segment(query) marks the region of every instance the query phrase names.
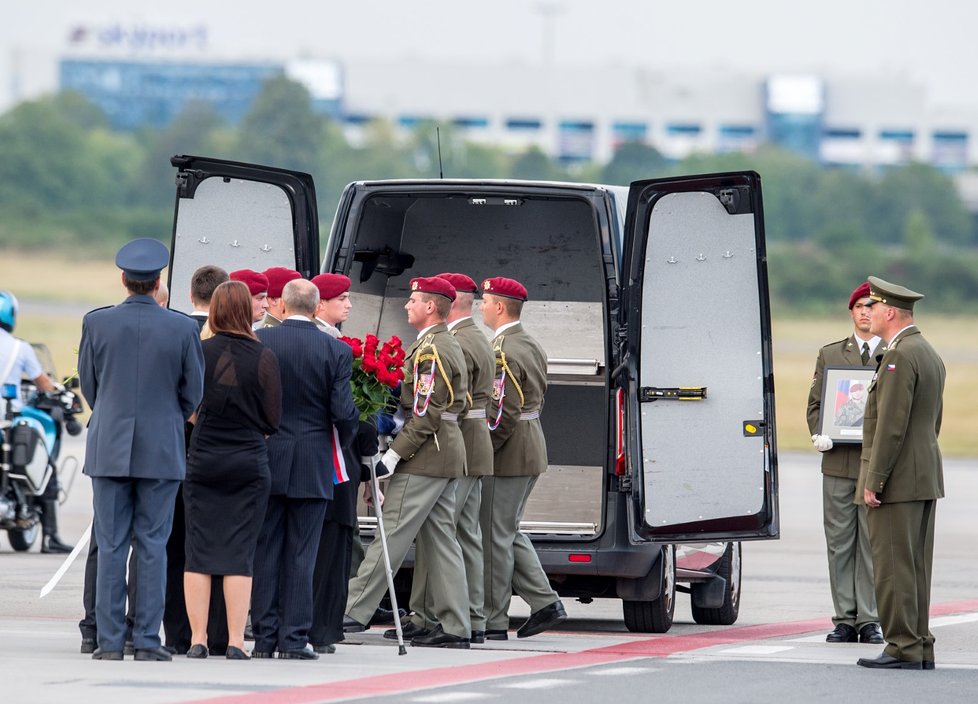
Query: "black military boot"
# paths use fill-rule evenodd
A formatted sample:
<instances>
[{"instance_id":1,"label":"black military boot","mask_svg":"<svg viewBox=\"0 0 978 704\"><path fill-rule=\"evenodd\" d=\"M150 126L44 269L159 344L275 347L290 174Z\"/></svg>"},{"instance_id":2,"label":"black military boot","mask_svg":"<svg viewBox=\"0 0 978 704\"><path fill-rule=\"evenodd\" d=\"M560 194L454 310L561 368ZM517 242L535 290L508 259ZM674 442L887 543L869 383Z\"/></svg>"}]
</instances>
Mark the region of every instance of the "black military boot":
<instances>
[{"instance_id":1,"label":"black military boot","mask_svg":"<svg viewBox=\"0 0 978 704\"><path fill-rule=\"evenodd\" d=\"M42 504L41 520L43 534L41 548L41 552L47 554L58 554L71 553L73 546L63 543L58 535L57 516L57 500L44 500Z\"/></svg>"}]
</instances>

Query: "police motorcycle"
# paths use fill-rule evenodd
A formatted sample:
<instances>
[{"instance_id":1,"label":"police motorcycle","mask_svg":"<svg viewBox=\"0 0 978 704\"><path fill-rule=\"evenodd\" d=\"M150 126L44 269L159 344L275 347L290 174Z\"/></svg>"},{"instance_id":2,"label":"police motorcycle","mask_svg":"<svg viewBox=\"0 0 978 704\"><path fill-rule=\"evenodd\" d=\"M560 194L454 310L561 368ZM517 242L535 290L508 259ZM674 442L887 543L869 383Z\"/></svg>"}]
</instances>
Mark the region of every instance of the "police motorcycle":
<instances>
[{"instance_id":1,"label":"police motorcycle","mask_svg":"<svg viewBox=\"0 0 978 704\"><path fill-rule=\"evenodd\" d=\"M60 468L58 463L64 431L73 436L80 434L83 425L75 418L83 410L81 400L72 390L79 387L76 377L52 392L39 391L31 381L25 380L19 384L3 384L0 405L0 431L2 438L0 445L0 529L6 530L10 544L15 551L28 551L36 541L41 528L44 535L42 552L66 552L57 534L57 505L61 488L58 481L59 469L78 470L77 458L65 457ZM34 349L43 367L53 376L53 366L47 346L34 344ZM22 399L22 406L15 411L14 399Z\"/></svg>"}]
</instances>

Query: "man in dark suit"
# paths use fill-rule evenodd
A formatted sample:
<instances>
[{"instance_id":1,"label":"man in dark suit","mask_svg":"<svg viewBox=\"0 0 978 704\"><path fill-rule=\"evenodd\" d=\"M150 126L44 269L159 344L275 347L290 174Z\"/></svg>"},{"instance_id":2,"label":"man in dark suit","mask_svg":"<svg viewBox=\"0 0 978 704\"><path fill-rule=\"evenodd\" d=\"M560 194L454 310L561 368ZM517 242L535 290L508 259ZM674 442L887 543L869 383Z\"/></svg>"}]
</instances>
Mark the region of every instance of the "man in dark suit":
<instances>
[{"instance_id":1,"label":"man in dark suit","mask_svg":"<svg viewBox=\"0 0 978 704\"><path fill-rule=\"evenodd\" d=\"M320 535L328 503L332 497L335 463L345 445L351 444L359 416L351 394L352 354L348 346L321 333L311 319L319 302L319 290L309 281L297 279L286 284L283 290L286 319L278 326L258 330L258 338L274 352L279 361L282 383L283 411L279 431L267 441L272 481L271 492L256 551L252 600L252 626L256 644L251 657L270 657L276 649L280 658L313 659L319 657L307 641L312 619L313 573Z\"/></svg>"},{"instance_id":2,"label":"man in dark suit","mask_svg":"<svg viewBox=\"0 0 978 704\"><path fill-rule=\"evenodd\" d=\"M871 276L871 332L888 343L868 392L860 476L856 499L869 506L868 523L875 575L876 595L886 646L879 658L859 658L859 666L890 669L934 669L934 637L929 628L929 610L933 554L936 500L944 496L942 461L938 440L942 419L945 370L942 360L913 323L913 305L924 295Z\"/></svg>"},{"instance_id":3,"label":"man in dark suit","mask_svg":"<svg viewBox=\"0 0 978 704\"><path fill-rule=\"evenodd\" d=\"M78 365L82 391L92 409L86 445L85 473L92 478L95 514L93 532L98 545L96 597L97 647L93 659L122 660L124 650L126 597L126 559L131 540L135 544L137 588L135 594L133 637L136 660L171 660L170 653L161 647L159 633L164 606L166 553L165 548L171 529L175 494L185 473L184 423L201 400L203 385L203 358L197 326L184 315L161 308L154 299L161 269L170 261L166 247L154 239L137 239L122 246L115 259L129 296L122 304L89 312L84 318Z\"/></svg>"},{"instance_id":4,"label":"man in dark suit","mask_svg":"<svg viewBox=\"0 0 978 704\"><path fill-rule=\"evenodd\" d=\"M853 333L841 340L824 346L819 351L807 405L807 421L815 449L821 452L823 521L828 557L830 584L834 607L834 630L826 636L827 642L836 643L859 642L880 644L884 642L878 621L865 505L854 504L862 447L861 443L834 444L831 438L818 432L822 413L833 414L833 408L821 409L825 365L836 366L869 367L878 349L882 350L881 339L870 332L870 285L864 282L852 292L849 301L849 309L854 328Z\"/></svg>"},{"instance_id":5,"label":"man in dark suit","mask_svg":"<svg viewBox=\"0 0 978 704\"><path fill-rule=\"evenodd\" d=\"M191 646L191 630L186 607L184 587L185 549L186 532L183 493L182 486L176 496L172 531L167 544L167 577L166 596L163 620L166 648L175 654L185 654ZM216 287L229 280L229 274L223 269L214 265L205 265L195 270L191 278L190 298L193 309L190 315L202 331L208 319L210 302ZM222 586L224 578L219 575L213 577L208 623L208 646L212 654L225 655L228 641L226 610ZM193 427L189 422L186 426L186 443L188 448Z\"/></svg>"}]
</instances>

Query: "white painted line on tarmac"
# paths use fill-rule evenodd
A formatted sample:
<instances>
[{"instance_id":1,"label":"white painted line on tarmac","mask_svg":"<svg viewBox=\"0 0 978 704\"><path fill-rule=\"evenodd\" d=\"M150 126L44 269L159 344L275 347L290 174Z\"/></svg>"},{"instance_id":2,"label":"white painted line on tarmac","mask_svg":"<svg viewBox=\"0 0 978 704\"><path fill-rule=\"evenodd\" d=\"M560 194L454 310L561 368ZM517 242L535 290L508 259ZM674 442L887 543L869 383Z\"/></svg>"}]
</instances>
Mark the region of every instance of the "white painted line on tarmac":
<instances>
[{"instance_id":1,"label":"white painted line on tarmac","mask_svg":"<svg viewBox=\"0 0 978 704\"><path fill-rule=\"evenodd\" d=\"M564 679L537 679L526 681L501 684L500 687L518 689L531 690L551 688L562 686L578 684L580 680Z\"/></svg>"},{"instance_id":2,"label":"white painted line on tarmac","mask_svg":"<svg viewBox=\"0 0 978 704\"><path fill-rule=\"evenodd\" d=\"M950 616L946 616L934 618L929 621L930 628L967 623L978 621L978 612L974 612L972 613L962 614Z\"/></svg>"},{"instance_id":3,"label":"white painted line on tarmac","mask_svg":"<svg viewBox=\"0 0 978 704\"><path fill-rule=\"evenodd\" d=\"M785 642L800 643L806 643L825 642L826 635L815 635L813 636L808 636L797 638L785 639L784 643Z\"/></svg>"},{"instance_id":4,"label":"white painted line on tarmac","mask_svg":"<svg viewBox=\"0 0 978 704\"><path fill-rule=\"evenodd\" d=\"M659 668L631 667L614 667L595 670L588 674L603 676L618 676L640 674L644 674L656 671Z\"/></svg>"},{"instance_id":5,"label":"white painted line on tarmac","mask_svg":"<svg viewBox=\"0 0 978 704\"><path fill-rule=\"evenodd\" d=\"M448 702L458 702L471 701L488 698L494 696L486 693L476 692L448 692L444 693L434 694L410 698L413 702L426 702L434 704L438 704Z\"/></svg>"},{"instance_id":6,"label":"white painted line on tarmac","mask_svg":"<svg viewBox=\"0 0 978 704\"><path fill-rule=\"evenodd\" d=\"M746 646L719 651L725 654L748 655L769 655L794 649L793 646L769 646L756 645L752 646Z\"/></svg>"}]
</instances>

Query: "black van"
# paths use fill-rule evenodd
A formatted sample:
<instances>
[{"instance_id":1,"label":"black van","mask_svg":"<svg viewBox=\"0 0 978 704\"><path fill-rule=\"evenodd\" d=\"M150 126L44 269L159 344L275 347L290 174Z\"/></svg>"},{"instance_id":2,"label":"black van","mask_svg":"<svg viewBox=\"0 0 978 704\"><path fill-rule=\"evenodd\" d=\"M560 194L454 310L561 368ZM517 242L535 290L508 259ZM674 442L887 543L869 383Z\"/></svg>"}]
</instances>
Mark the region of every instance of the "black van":
<instances>
[{"instance_id":1,"label":"black van","mask_svg":"<svg viewBox=\"0 0 978 704\"><path fill-rule=\"evenodd\" d=\"M191 156L173 157L178 172L170 283L171 292L188 291L191 273L202 264L217 264L227 269L290 266L308 277L323 271L350 275L353 310L343 334L412 337L403 309L410 278L458 270L478 281L498 274L519 280L530 292L521 319L547 352L549 385L543 414L550 468L536 486L523 523L558 594L587 602L597 597L622 599L625 625L631 631L664 632L672 625L676 590L691 592L693 616L698 623L731 624L738 618L741 578L741 540L778 538L778 488L770 318L760 177L754 172L715 174L635 182L629 187L548 182L453 180L363 181L344 188L321 261L315 189L310 175L273 168ZM173 294L170 307L189 311L189 302Z\"/></svg>"}]
</instances>

